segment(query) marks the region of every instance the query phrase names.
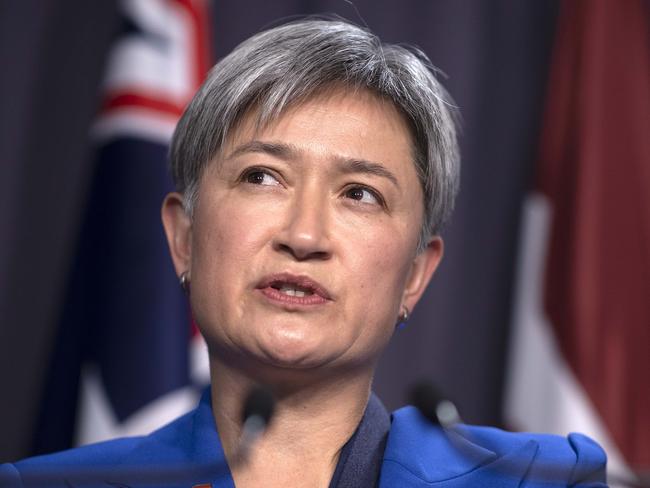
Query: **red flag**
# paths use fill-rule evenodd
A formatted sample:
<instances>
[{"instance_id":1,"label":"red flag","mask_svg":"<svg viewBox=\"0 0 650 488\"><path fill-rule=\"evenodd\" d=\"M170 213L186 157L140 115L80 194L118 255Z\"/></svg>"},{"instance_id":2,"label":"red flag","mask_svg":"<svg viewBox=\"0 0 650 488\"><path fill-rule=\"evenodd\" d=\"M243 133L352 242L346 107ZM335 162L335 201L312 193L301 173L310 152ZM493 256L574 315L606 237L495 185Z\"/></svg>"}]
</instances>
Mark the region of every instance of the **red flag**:
<instances>
[{"instance_id":1,"label":"red flag","mask_svg":"<svg viewBox=\"0 0 650 488\"><path fill-rule=\"evenodd\" d=\"M508 400L509 418L522 428L552 430L554 425L574 425L576 429L598 424L590 434L622 455L625 464L640 471L650 468L650 309L650 13L647 2L638 0L573 0L562 3L548 89L538 168L538 191L550 211L547 232L538 233L538 241L548 239L547 244L536 242L528 234L528 244L539 248L537 278L544 280L536 291L539 304L532 297L527 311L521 305L528 277L520 275L520 292L514 327L521 327L531 314L540 313L535 327L549 325L549 344L556 349L526 379L521 372L512 372ZM539 397L541 414L521 411L526 402L519 399L526 388L526 395ZM569 405L574 399L583 405L577 410ZM553 376L557 373L571 376L569 380ZM552 382L564 382L561 388L552 387ZM513 362L522 355L513 350ZM513 348L524 347L514 339ZM586 424L579 416L591 417ZM512 363L511 368L527 367ZM559 367L549 364L557 359Z\"/></svg>"}]
</instances>

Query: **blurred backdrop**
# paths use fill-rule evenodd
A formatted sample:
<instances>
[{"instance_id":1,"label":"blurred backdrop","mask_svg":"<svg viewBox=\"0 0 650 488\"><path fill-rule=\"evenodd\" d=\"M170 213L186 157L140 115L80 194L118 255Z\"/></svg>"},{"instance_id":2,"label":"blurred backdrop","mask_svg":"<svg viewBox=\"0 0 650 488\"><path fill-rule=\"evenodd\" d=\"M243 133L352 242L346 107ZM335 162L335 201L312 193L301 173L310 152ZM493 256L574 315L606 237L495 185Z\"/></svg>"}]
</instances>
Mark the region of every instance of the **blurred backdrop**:
<instances>
[{"instance_id":1,"label":"blurred backdrop","mask_svg":"<svg viewBox=\"0 0 650 488\"><path fill-rule=\"evenodd\" d=\"M457 404L465 421L515 429L587 432L606 446L616 470L650 470L650 166L650 9L648 0L557 0L523 2L516 0L285 0L267 1L135 0L91 2L80 0L25 0L0 4L0 366L0 461L66 448L78 443L149 430L190 407L207 379L204 346L196 333L165 248L158 212L163 195L172 188L166 165L167 144L177 118L209 67L249 35L297 15L333 13L374 30L384 41L415 44L428 54L462 113L462 183L454 218L444 233L446 258L406 329L397 332L375 378L375 390L391 410L405 403L409 385L425 377Z\"/></svg>"}]
</instances>

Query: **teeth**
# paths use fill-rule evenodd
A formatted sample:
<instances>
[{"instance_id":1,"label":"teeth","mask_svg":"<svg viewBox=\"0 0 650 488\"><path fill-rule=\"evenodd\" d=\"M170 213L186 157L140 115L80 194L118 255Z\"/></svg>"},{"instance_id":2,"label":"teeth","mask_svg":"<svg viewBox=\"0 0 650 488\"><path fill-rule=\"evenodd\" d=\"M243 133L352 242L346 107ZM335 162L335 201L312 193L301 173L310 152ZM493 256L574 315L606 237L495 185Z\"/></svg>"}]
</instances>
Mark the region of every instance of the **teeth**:
<instances>
[{"instance_id":1,"label":"teeth","mask_svg":"<svg viewBox=\"0 0 650 488\"><path fill-rule=\"evenodd\" d=\"M289 296L303 297L307 295L308 294L312 294L311 292L298 289L289 285L282 285L279 290L280 292Z\"/></svg>"}]
</instances>

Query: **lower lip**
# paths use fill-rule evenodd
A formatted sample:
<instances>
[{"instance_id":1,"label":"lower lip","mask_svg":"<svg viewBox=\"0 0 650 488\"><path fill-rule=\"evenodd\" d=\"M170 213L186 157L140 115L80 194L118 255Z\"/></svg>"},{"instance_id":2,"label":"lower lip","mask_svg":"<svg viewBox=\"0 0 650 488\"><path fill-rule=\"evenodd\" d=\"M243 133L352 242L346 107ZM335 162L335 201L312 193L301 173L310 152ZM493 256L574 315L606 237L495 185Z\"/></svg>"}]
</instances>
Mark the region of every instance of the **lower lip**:
<instances>
[{"instance_id":1,"label":"lower lip","mask_svg":"<svg viewBox=\"0 0 650 488\"><path fill-rule=\"evenodd\" d=\"M293 296L285 294L274 288L270 287L259 289L259 290L265 297L271 301L279 304L297 306L313 306L326 304L329 300L317 294L314 294L302 296Z\"/></svg>"}]
</instances>

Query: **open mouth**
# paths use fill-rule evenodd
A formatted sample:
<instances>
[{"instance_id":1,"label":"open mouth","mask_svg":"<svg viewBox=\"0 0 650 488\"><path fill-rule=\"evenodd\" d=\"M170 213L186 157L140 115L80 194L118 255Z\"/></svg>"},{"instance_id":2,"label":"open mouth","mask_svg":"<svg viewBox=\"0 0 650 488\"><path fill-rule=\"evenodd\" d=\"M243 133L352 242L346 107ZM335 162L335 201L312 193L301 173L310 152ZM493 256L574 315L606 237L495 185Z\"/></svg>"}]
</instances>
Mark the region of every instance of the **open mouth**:
<instances>
[{"instance_id":1,"label":"open mouth","mask_svg":"<svg viewBox=\"0 0 650 488\"><path fill-rule=\"evenodd\" d=\"M304 297L313 295L315 292L313 289L305 287L300 286L295 284L283 282L275 282L271 284L271 287L288 296Z\"/></svg>"},{"instance_id":2,"label":"open mouth","mask_svg":"<svg viewBox=\"0 0 650 488\"><path fill-rule=\"evenodd\" d=\"M296 275L289 273L280 273L265 277L258 283L257 288L261 291L269 298L275 301L279 301L286 304L309 305L323 304L333 300L328 292L324 287L314 280L304 275Z\"/></svg>"}]
</instances>

